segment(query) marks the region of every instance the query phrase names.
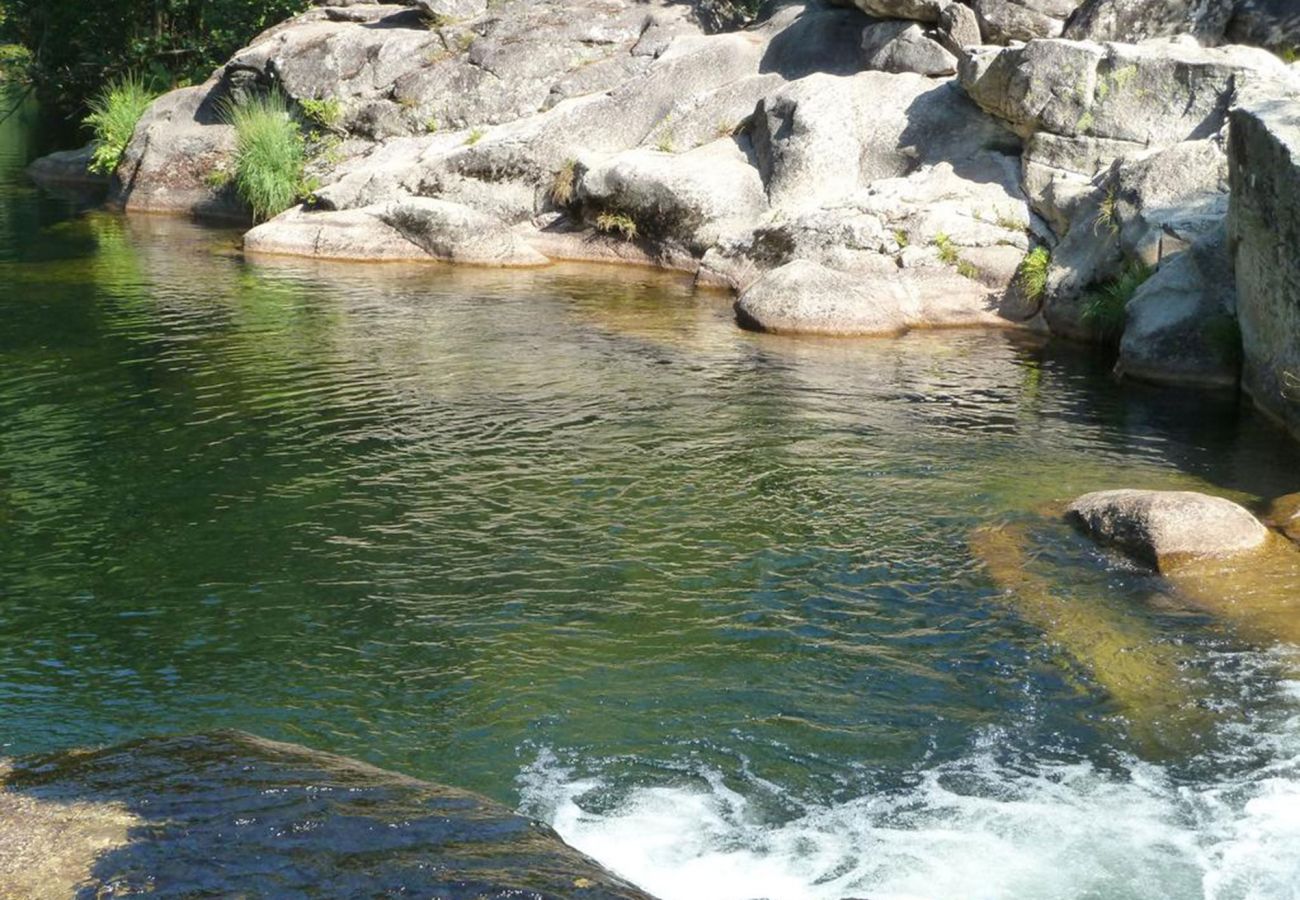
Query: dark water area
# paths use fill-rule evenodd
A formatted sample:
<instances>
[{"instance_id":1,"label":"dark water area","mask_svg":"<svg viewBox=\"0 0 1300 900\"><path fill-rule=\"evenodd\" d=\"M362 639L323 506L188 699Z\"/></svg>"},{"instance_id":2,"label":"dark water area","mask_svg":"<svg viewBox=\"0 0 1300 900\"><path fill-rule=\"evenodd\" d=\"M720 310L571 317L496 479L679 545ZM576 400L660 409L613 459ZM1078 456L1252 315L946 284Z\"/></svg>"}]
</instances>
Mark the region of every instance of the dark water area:
<instances>
[{"instance_id":1,"label":"dark water area","mask_svg":"<svg viewBox=\"0 0 1300 900\"><path fill-rule=\"evenodd\" d=\"M658 272L563 267L517 272L244 258L235 233L172 220L89 211L33 188L20 173L34 149L21 118L0 127L0 753L14 755L231 727L471 789L551 823L574 845L661 898L1128 897L1294 898L1300 894L1300 712L1293 651L1181 604L1162 583L1093 553L1049 512L1084 491L1115 487L1200 489L1252 504L1297 489L1298 447L1237 401L1118 385L1095 353L1006 332L938 332L880 341L803 340L750 334L735 328L728 299ZM972 536L992 523L1028 523L1027 560L1058 604L1029 607L995 578ZM1205 712L1193 734L1169 732L1145 700ZM1152 664L1134 695L1116 693L1109 671Z\"/></svg>"}]
</instances>

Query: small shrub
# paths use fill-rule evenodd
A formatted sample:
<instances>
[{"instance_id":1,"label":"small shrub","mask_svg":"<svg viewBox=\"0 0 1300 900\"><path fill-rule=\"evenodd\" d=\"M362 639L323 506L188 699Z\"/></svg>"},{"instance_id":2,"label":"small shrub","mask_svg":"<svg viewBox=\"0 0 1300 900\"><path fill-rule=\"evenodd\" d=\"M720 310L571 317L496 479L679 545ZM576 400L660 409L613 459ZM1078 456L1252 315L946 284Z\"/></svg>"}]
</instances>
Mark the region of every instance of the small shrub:
<instances>
[{"instance_id":1,"label":"small shrub","mask_svg":"<svg viewBox=\"0 0 1300 900\"><path fill-rule=\"evenodd\" d=\"M84 120L84 124L92 129L94 148L90 169L101 174L112 174L117 168L141 117L156 96L138 75L127 75L106 85L90 102L90 113Z\"/></svg>"},{"instance_id":2,"label":"small shrub","mask_svg":"<svg viewBox=\"0 0 1300 900\"><path fill-rule=\"evenodd\" d=\"M279 214L310 192L305 183L306 147L300 128L291 116L283 93L274 92L264 95L250 96L225 104L222 115L236 130L236 144L233 179L237 192L252 210L255 219L261 221Z\"/></svg>"},{"instance_id":3,"label":"small shrub","mask_svg":"<svg viewBox=\"0 0 1300 900\"><path fill-rule=\"evenodd\" d=\"M425 123L425 129L426 133L431 134L435 133L439 130L440 124L436 117L431 116Z\"/></svg>"},{"instance_id":4,"label":"small shrub","mask_svg":"<svg viewBox=\"0 0 1300 900\"><path fill-rule=\"evenodd\" d=\"M1046 247L1035 247L1022 261L1017 274L1017 282L1026 298L1035 301L1041 299L1046 289L1051 257Z\"/></svg>"},{"instance_id":5,"label":"small shrub","mask_svg":"<svg viewBox=\"0 0 1300 900\"><path fill-rule=\"evenodd\" d=\"M893 232L894 239L900 250L908 247L910 242L907 232L901 228L896 228Z\"/></svg>"},{"instance_id":6,"label":"small shrub","mask_svg":"<svg viewBox=\"0 0 1300 900\"><path fill-rule=\"evenodd\" d=\"M675 153L675 141L672 132L664 132L658 138L655 145L656 149L665 153Z\"/></svg>"},{"instance_id":7,"label":"small shrub","mask_svg":"<svg viewBox=\"0 0 1300 900\"><path fill-rule=\"evenodd\" d=\"M1300 46L1293 46L1291 47L1284 47L1278 50L1276 55L1284 62L1288 64L1292 64L1300 62Z\"/></svg>"},{"instance_id":8,"label":"small shrub","mask_svg":"<svg viewBox=\"0 0 1300 900\"><path fill-rule=\"evenodd\" d=\"M959 255L949 236L943 232L938 232L933 236L932 243L939 251L939 257L942 262L947 265L956 265L959 260Z\"/></svg>"},{"instance_id":9,"label":"small shrub","mask_svg":"<svg viewBox=\"0 0 1300 900\"><path fill-rule=\"evenodd\" d=\"M335 98L319 100L306 99L298 102L306 119L318 126L327 130L335 130L343 119L343 108L341 102Z\"/></svg>"},{"instance_id":10,"label":"small shrub","mask_svg":"<svg viewBox=\"0 0 1300 900\"><path fill-rule=\"evenodd\" d=\"M458 49L463 52L468 51L477 39L477 35L471 31L467 31L459 34L455 42Z\"/></svg>"},{"instance_id":11,"label":"small shrub","mask_svg":"<svg viewBox=\"0 0 1300 900\"><path fill-rule=\"evenodd\" d=\"M595 226L598 231L608 234L621 234L627 242L634 240L638 234L638 228L634 219L625 213L613 212L602 212L597 217Z\"/></svg>"},{"instance_id":12,"label":"small shrub","mask_svg":"<svg viewBox=\"0 0 1300 900\"><path fill-rule=\"evenodd\" d=\"M1127 305L1138 289L1152 275L1152 270L1140 262L1133 262L1128 265L1117 278L1110 282L1094 288L1083 296L1081 320L1090 325L1106 340L1116 340L1123 332Z\"/></svg>"},{"instance_id":13,"label":"small shrub","mask_svg":"<svg viewBox=\"0 0 1300 900\"><path fill-rule=\"evenodd\" d=\"M956 266L958 274L970 280L976 281L980 280L980 271L977 266L965 259L958 259Z\"/></svg>"},{"instance_id":14,"label":"small shrub","mask_svg":"<svg viewBox=\"0 0 1300 900\"><path fill-rule=\"evenodd\" d=\"M560 207L566 207L572 202L575 188L575 179L576 161L569 158L555 174L548 192L548 196L553 205Z\"/></svg>"},{"instance_id":15,"label":"small shrub","mask_svg":"<svg viewBox=\"0 0 1300 900\"><path fill-rule=\"evenodd\" d=\"M466 146L472 146L478 143L485 135L485 130L478 128L474 128L468 134L464 142Z\"/></svg>"}]
</instances>

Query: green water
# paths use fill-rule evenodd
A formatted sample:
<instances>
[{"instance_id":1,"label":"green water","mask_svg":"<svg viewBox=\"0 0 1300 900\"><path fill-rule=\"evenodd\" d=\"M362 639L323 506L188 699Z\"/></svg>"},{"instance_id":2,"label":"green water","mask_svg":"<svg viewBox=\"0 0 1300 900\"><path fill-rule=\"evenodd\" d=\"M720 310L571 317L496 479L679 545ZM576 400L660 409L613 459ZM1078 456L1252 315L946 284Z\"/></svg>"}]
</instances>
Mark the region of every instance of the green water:
<instances>
[{"instance_id":1,"label":"green water","mask_svg":"<svg viewBox=\"0 0 1300 900\"><path fill-rule=\"evenodd\" d=\"M1153 746L1080 649L1062 646L1049 620L1024 613L970 550L971 531L1104 487L1194 487L1252 501L1295 490L1300 451L1237 403L1117 385L1096 355L998 331L935 333L881 341L818 341L751 335L735 328L728 299L659 273L582 268L505 272L243 258L237 234L164 219L85 212L22 181L30 133L16 120L0 130L0 751L20 753L229 726L482 791L554 822L571 841L663 897L1295 897L1300 889L1300 736L1284 648L1261 646L1167 599L1157 580L1110 568L1063 527L1038 524L1032 557L1098 630L1134 628L1177 656L1187 706L1212 710L1200 732ZM1261 819L1261 797L1291 804Z\"/></svg>"}]
</instances>

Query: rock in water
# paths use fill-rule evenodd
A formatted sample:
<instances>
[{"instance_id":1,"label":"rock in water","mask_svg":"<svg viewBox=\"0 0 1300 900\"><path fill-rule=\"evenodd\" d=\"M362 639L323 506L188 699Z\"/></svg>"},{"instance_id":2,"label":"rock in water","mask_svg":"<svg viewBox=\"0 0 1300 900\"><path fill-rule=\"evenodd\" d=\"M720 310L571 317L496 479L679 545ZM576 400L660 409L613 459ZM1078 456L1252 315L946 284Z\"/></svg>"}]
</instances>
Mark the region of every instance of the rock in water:
<instances>
[{"instance_id":1,"label":"rock in water","mask_svg":"<svg viewBox=\"0 0 1300 900\"><path fill-rule=\"evenodd\" d=\"M652 900L568 846L551 830L481 796L384 771L353 760L231 732L210 735L147 740L89 753L72 752L18 760L9 771L0 770L0 896L67 897L73 884L79 897L143 893L159 896L359 897L396 896L458 898ZM27 865L33 859L46 860L44 882L34 883ZM40 827L64 818L59 828ZM33 837L42 844L24 848Z\"/></svg>"},{"instance_id":2,"label":"rock in water","mask_svg":"<svg viewBox=\"0 0 1300 900\"><path fill-rule=\"evenodd\" d=\"M1065 516L1099 543L1117 548L1133 558L1165 572L1182 563L1202 558L1231 556L1262 548L1270 533L1249 511L1231 501L1193 492L1137 490L1112 490L1087 494L1073 501Z\"/></svg>"}]
</instances>

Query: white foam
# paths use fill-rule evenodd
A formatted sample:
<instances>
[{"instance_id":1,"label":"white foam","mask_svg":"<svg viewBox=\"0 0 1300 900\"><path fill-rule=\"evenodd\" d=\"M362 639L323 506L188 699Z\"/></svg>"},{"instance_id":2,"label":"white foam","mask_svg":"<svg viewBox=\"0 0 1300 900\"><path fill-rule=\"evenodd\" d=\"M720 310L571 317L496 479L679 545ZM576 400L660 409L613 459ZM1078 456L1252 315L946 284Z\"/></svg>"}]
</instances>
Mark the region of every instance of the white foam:
<instances>
[{"instance_id":1,"label":"white foam","mask_svg":"<svg viewBox=\"0 0 1300 900\"><path fill-rule=\"evenodd\" d=\"M1192 898L1211 900L1300 900L1300 716L1257 736L1276 753L1266 767L1221 783L1179 785L1159 766L1133 761L1120 769L1103 771L1086 762L999 766L992 746L977 748L967 759L927 770L913 789L810 809L793 821L762 822L743 796L728 788L719 773L704 771L691 785L632 789L611 811L596 813L583 801L604 786L596 779L577 779L548 752L521 776L525 810L551 822L564 839L662 900L801 900L958 898L1034 900Z\"/></svg>"}]
</instances>

